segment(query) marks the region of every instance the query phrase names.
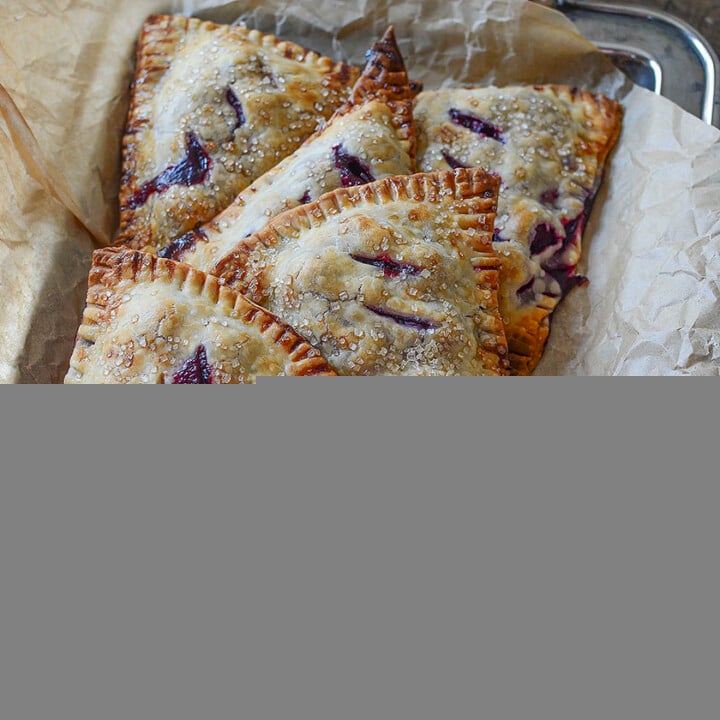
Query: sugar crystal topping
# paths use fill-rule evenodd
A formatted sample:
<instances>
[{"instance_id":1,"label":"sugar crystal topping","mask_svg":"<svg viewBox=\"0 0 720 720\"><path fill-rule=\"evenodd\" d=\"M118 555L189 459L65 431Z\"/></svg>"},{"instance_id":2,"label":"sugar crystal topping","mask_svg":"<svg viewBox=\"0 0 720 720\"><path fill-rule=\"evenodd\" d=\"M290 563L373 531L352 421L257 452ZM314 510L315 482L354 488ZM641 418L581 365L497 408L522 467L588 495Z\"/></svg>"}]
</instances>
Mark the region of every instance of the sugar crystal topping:
<instances>
[{"instance_id":1,"label":"sugar crystal topping","mask_svg":"<svg viewBox=\"0 0 720 720\"><path fill-rule=\"evenodd\" d=\"M329 373L330 369L321 357L293 330L272 316L219 286L213 279L170 262L145 256L139 269L132 253L107 250L98 254L108 270L94 264L86 312L71 363L70 380L87 382L201 384L237 382L253 382L258 375L304 374Z\"/></svg>"},{"instance_id":2,"label":"sugar crystal topping","mask_svg":"<svg viewBox=\"0 0 720 720\"><path fill-rule=\"evenodd\" d=\"M499 174L502 180L494 238L498 251L509 260L503 274L501 304L503 314L509 321L516 308L539 303L551 309L572 288L587 281L575 273L582 233L597 188L599 170L597 157L587 150L589 122L581 105L549 91L526 87L510 88L450 89L421 94L416 103L416 116L420 137L419 167L425 171L465 165L486 167Z\"/></svg>"},{"instance_id":3,"label":"sugar crystal topping","mask_svg":"<svg viewBox=\"0 0 720 720\"><path fill-rule=\"evenodd\" d=\"M298 224L299 233L291 232L285 220L280 236L269 229L249 240L243 249L219 265L218 271L251 299L278 314L298 328L341 374L407 374L412 375L487 374L487 353L494 353L496 366L505 351L501 331L481 305L493 306L493 292L481 281L483 262L495 257L488 251L466 255L459 228L461 210L452 196L442 195L438 188L436 201L417 200L351 201L342 209L319 216L314 205ZM486 214L491 211L494 199L483 199Z\"/></svg>"},{"instance_id":4,"label":"sugar crystal topping","mask_svg":"<svg viewBox=\"0 0 720 720\"><path fill-rule=\"evenodd\" d=\"M249 184L295 150L330 117L349 92L350 75L344 82L335 74L331 63L305 62L257 44L226 28L207 29L191 20L188 30L172 51L166 72L149 76L156 86L152 91L148 84L138 85L136 114L139 130L133 138L133 160L137 189L125 204L124 224L132 220L136 231L142 226L149 226L152 244L161 247L192 229L198 222L208 221L229 204ZM198 157L197 147L203 147L203 162L194 164L198 171L177 180L178 160L187 137L189 149ZM152 55L160 50L150 44L143 51Z\"/></svg>"}]
</instances>

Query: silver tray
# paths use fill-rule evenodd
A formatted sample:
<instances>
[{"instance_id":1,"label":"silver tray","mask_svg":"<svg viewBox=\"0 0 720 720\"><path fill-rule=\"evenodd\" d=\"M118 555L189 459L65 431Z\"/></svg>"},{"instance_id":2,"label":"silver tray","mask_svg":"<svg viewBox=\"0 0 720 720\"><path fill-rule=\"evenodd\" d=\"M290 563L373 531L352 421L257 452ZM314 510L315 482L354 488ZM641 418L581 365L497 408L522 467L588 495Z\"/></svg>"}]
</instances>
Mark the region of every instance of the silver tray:
<instances>
[{"instance_id":1,"label":"silver tray","mask_svg":"<svg viewBox=\"0 0 720 720\"><path fill-rule=\"evenodd\" d=\"M595 44L612 59L615 64L637 84L664 96L709 123L720 127L720 63L717 55L705 38L686 22L670 14L642 7L575 0L541 0L541 4L552 7L566 14L576 25L581 33Z\"/></svg>"}]
</instances>

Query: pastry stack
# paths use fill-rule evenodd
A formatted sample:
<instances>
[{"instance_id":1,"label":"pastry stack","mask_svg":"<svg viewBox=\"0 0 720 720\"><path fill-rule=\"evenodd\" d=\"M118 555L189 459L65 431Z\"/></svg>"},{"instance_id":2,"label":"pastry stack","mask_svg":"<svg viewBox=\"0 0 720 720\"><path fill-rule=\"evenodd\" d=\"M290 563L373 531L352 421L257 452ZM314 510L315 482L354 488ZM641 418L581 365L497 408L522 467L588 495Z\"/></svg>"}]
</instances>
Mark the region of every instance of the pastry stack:
<instances>
[{"instance_id":1,"label":"pastry stack","mask_svg":"<svg viewBox=\"0 0 720 720\"><path fill-rule=\"evenodd\" d=\"M94 252L86 307L67 376L67 383L249 383L262 376L369 375L530 375L547 343L552 312L569 291L587 281L576 272L585 227L621 123L621 108L615 101L575 88L556 86L427 90L410 81L392 28L372 47L364 70L323 57L287 41L239 26L224 26L178 16L153 16L146 21L140 39L123 155L120 225L115 246Z\"/></svg>"}]
</instances>

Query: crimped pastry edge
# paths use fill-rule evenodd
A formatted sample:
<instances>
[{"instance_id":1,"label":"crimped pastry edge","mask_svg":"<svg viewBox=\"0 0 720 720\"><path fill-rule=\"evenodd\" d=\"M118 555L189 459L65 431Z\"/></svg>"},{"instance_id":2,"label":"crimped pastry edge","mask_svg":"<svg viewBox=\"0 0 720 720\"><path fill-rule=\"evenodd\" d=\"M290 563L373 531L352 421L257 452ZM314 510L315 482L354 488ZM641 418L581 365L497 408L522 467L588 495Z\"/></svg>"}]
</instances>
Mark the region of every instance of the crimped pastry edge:
<instances>
[{"instance_id":1,"label":"crimped pastry edge","mask_svg":"<svg viewBox=\"0 0 720 720\"><path fill-rule=\"evenodd\" d=\"M232 203L212 219L192 231L196 238L204 238L204 230L219 227L231 225L242 217L247 200L264 189L265 183L272 182L279 172L305 148L323 136L337 120L356 110L376 102L386 105L392 114L391 123L403 148L410 158L412 171L416 170L416 152L417 142L413 114L413 103L415 94L409 82L395 37L392 25L380 41L373 46L373 52L365 69L354 87L348 100L333 114L324 127L311 136L290 156L268 171L240 193ZM186 261L181 253L176 259ZM193 257L187 260L193 264Z\"/></svg>"},{"instance_id":2,"label":"crimped pastry edge","mask_svg":"<svg viewBox=\"0 0 720 720\"><path fill-rule=\"evenodd\" d=\"M483 329L495 339L487 342L479 337L479 348L483 351L480 358L484 368L505 374L508 352L504 326L499 312L498 293L499 271L501 260L493 247L492 240L500 178L480 168L470 168L402 176L395 176L364 185L335 190L306 205L296 207L276 217L262 230L236 244L235 248L214 266L212 273L231 286L242 287L247 260L258 243L270 247L280 244L283 237L321 226L326 220L347 210L359 208L364 203L379 205L394 201L427 202L452 202L454 206L448 235L458 237L471 252L471 260L476 276L478 305L490 317L490 326ZM494 367L488 356L496 356L498 365Z\"/></svg>"},{"instance_id":3,"label":"crimped pastry edge","mask_svg":"<svg viewBox=\"0 0 720 720\"><path fill-rule=\"evenodd\" d=\"M116 301L116 288L123 280L137 283L158 282L171 284L189 297L201 298L217 307L222 313L258 330L270 343L282 347L288 358L286 369L290 376L336 376L335 372L317 349L288 324L267 310L253 303L240 293L226 286L217 278L184 264L165 259L143 252L118 248L105 248L94 252L87 296L87 303L77 335L76 345L70 363L70 370L65 380L67 384L82 383L86 369L86 361L82 359L81 343L91 344L96 341L98 330L98 319L104 308ZM71 379L71 370L78 374Z\"/></svg>"},{"instance_id":4,"label":"crimped pastry edge","mask_svg":"<svg viewBox=\"0 0 720 720\"><path fill-rule=\"evenodd\" d=\"M122 143L122 170L119 196L120 212L120 223L114 245L124 244L133 248L152 246L149 228L142 220L142 214L139 210L128 207L128 202L137 188L136 135L147 125L155 91L160 81L171 65L177 49L191 33L210 32L228 34L274 52L283 57L315 67L324 75L337 76L338 85L346 85L360 76L360 69L342 62L338 62L286 40L241 26L223 25L185 16L156 14L148 17L142 28L137 45L134 79L131 88L130 108Z\"/></svg>"},{"instance_id":5,"label":"crimped pastry edge","mask_svg":"<svg viewBox=\"0 0 720 720\"><path fill-rule=\"evenodd\" d=\"M413 111L413 102L416 95L408 75L402 55L398 46L393 26L390 26L381 39L373 45L367 64L352 90L348 101L336 111L335 115L328 121L328 127L335 118L346 114L352 110L374 100L379 100L387 104L393 114L392 123L403 145L411 159L413 172L416 168L416 157L417 139Z\"/></svg>"},{"instance_id":6,"label":"crimped pastry edge","mask_svg":"<svg viewBox=\"0 0 720 720\"><path fill-rule=\"evenodd\" d=\"M595 181L590 197L593 203L599 192L606 172L609 156L619 139L622 128L623 109L620 103L601 94L569 85L548 84L527 86L511 85L491 89L500 91L521 88L531 88L539 93L554 97L569 109L571 116L583 129L583 139L587 152L595 158L597 165ZM550 333L552 315L557 306L552 308L536 307L522 313L514 313L505 329L509 347L510 374L523 376L531 374L540 362ZM582 252L583 233L577 242L578 253ZM484 88L463 87L462 90L484 90ZM424 91L423 96L432 95L436 90Z\"/></svg>"}]
</instances>

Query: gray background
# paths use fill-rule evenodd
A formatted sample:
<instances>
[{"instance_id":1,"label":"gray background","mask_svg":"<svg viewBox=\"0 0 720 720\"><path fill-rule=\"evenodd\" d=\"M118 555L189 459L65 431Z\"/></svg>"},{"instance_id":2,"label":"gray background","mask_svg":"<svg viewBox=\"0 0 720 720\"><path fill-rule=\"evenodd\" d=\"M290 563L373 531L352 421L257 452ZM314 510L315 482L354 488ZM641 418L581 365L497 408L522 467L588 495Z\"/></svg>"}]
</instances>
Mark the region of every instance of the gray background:
<instances>
[{"instance_id":1,"label":"gray background","mask_svg":"<svg viewBox=\"0 0 720 720\"><path fill-rule=\"evenodd\" d=\"M611 4L646 6L653 9L666 11L679 17L690 23L708 39L718 53L720 53L720 2L716 0L602 0Z\"/></svg>"},{"instance_id":2,"label":"gray background","mask_svg":"<svg viewBox=\"0 0 720 720\"><path fill-rule=\"evenodd\" d=\"M255 388L196 388L160 395L163 389L68 388L6 388L0 400L0 718L14 720L174 718L329 719L408 718L714 720L720 706L720 665L717 383L711 380L538 378L531 381L350 380L340 384L263 381Z\"/></svg>"}]
</instances>

